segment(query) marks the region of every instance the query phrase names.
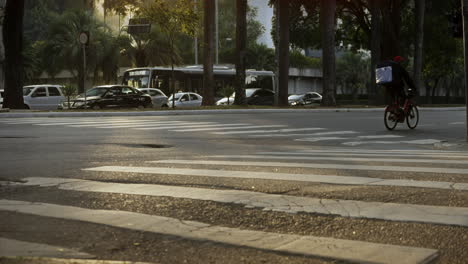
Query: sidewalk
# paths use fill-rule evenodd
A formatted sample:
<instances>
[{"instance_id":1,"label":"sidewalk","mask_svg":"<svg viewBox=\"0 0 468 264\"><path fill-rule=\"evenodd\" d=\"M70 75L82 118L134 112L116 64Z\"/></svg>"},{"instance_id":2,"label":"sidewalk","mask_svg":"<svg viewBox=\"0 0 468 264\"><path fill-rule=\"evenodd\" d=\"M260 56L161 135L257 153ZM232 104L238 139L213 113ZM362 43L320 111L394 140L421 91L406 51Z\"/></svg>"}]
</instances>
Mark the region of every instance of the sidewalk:
<instances>
[{"instance_id":1,"label":"sidewalk","mask_svg":"<svg viewBox=\"0 0 468 264\"><path fill-rule=\"evenodd\" d=\"M16 110L0 109L0 118L19 118L42 117L102 117L125 116L160 116L183 115L221 114L255 114L288 113L310 113L333 112L381 112L385 109L382 107L372 107L368 108L334 108L294 109L283 109L279 108L265 109L215 109L185 110L166 110L144 111L101 111L97 112L89 111L78 112L58 111L45 111L23 110ZM465 111L466 107L421 107L420 111Z\"/></svg>"}]
</instances>

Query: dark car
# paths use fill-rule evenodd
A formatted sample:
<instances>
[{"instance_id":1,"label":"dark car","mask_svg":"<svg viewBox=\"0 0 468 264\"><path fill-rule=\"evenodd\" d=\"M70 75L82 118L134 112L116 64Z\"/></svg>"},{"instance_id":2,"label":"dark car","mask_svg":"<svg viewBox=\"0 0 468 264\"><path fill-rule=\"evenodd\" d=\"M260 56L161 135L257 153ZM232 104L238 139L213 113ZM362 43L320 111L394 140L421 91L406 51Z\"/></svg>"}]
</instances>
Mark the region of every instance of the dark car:
<instances>
[{"instance_id":1,"label":"dark car","mask_svg":"<svg viewBox=\"0 0 468 264\"><path fill-rule=\"evenodd\" d=\"M248 88L250 89L246 89L246 96L247 104L250 105L273 105L274 103L274 97L275 93L272 91L267 89L255 88Z\"/></svg>"},{"instance_id":2,"label":"dark car","mask_svg":"<svg viewBox=\"0 0 468 264\"><path fill-rule=\"evenodd\" d=\"M116 85L106 85L104 86L98 86L86 91L86 99L84 94L82 94L70 101L70 105L68 105L68 101L64 101L61 105L63 109L88 109L88 108L96 110L104 108L125 108L130 107L147 108L152 107L152 97L136 89L128 86Z\"/></svg>"}]
</instances>

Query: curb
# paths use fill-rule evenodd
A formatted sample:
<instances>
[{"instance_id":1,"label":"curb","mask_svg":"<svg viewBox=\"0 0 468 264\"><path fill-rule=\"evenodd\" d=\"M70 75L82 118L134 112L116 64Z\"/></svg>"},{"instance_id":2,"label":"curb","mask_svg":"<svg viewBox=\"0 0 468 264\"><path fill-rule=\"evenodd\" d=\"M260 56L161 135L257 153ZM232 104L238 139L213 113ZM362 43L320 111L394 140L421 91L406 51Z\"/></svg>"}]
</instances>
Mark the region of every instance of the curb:
<instances>
[{"instance_id":1,"label":"curb","mask_svg":"<svg viewBox=\"0 0 468 264\"><path fill-rule=\"evenodd\" d=\"M122 261L95 260L71 259L52 258L38 257L4 257L0 256L0 264L151 264L153 263L144 262Z\"/></svg>"},{"instance_id":2,"label":"curb","mask_svg":"<svg viewBox=\"0 0 468 264\"><path fill-rule=\"evenodd\" d=\"M347 108L325 109L240 109L218 110L179 110L163 111L121 112L36 112L32 111L8 112L0 111L0 118L19 118L42 117L106 117L129 116L162 116L185 115L219 114L261 114L284 113L312 113L335 112L380 112L384 110L383 106L382 108ZM420 108L421 111L463 111L467 108L463 107L439 108L429 107L427 108Z\"/></svg>"}]
</instances>

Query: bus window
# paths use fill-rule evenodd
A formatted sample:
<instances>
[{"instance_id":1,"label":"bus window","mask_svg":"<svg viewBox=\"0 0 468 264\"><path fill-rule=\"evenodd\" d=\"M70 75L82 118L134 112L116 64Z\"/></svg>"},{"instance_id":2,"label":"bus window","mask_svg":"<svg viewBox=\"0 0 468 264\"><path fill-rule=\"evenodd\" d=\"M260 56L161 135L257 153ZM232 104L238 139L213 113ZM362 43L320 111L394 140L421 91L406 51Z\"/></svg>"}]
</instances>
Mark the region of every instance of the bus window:
<instances>
[{"instance_id":1,"label":"bus window","mask_svg":"<svg viewBox=\"0 0 468 264\"><path fill-rule=\"evenodd\" d=\"M122 84L136 88L148 88L149 80L149 71L147 70L137 70L133 71L130 71L125 73L123 79Z\"/></svg>"}]
</instances>

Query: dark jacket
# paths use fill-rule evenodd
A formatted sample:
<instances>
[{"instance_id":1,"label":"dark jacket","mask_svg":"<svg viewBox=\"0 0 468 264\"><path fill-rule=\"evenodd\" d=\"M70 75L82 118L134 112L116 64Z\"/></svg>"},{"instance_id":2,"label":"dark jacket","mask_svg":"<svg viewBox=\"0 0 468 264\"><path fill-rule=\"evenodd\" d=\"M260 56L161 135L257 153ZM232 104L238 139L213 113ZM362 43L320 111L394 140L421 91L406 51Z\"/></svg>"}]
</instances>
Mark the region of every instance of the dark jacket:
<instances>
[{"instance_id":1,"label":"dark jacket","mask_svg":"<svg viewBox=\"0 0 468 264\"><path fill-rule=\"evenodd\" d=\"M376 68L391 66L392 68L392 77L394 81L390 84L386 84L385 86L397 88L402 89L404 88L404 83L406 83L413 91L417 91L413 81L404 67L403 67L398 63L391 60L387 61L385 61L378 64Z\"/></svg>"}]
</instances>

